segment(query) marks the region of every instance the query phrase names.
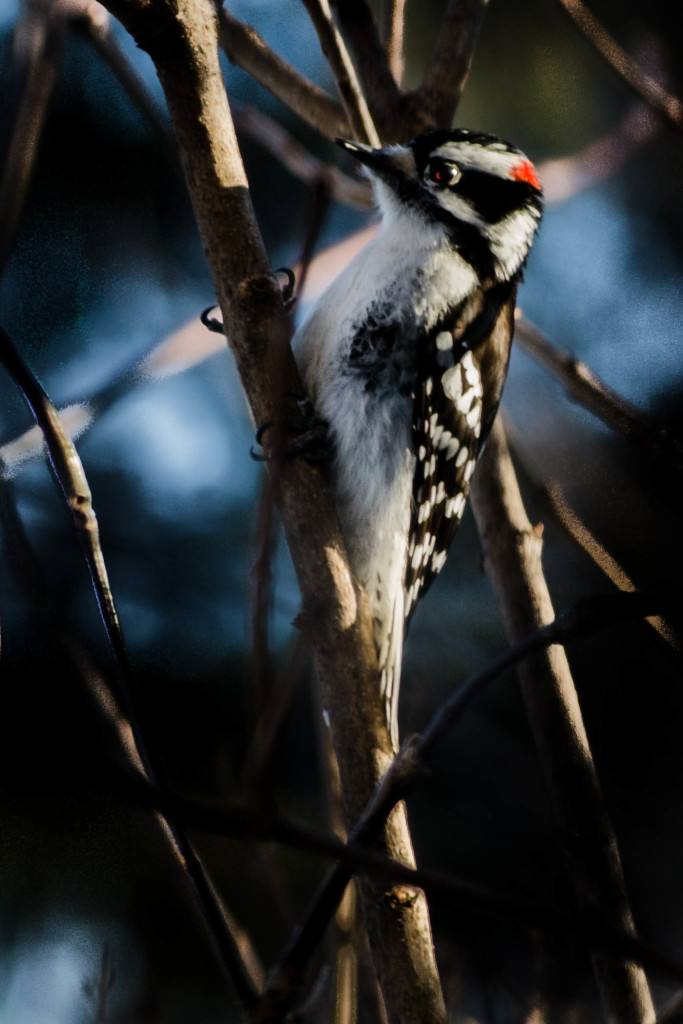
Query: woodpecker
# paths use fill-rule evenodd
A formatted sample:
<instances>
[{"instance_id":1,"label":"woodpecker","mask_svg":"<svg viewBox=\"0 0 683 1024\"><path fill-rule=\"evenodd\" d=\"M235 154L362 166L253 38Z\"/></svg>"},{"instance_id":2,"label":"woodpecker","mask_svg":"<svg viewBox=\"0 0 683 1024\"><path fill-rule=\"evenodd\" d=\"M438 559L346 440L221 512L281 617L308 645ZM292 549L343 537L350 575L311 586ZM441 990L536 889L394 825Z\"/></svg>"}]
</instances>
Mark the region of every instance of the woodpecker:
<instances>
[{"instance_id":1,"label":"woodpecker","mask_svg":"<svg viewBox=\"0 0 683 1024\"><path fill-rule=\"evenodd\" d=\"M363 165L372 182L381 220L378 233L329 287L295 335L293 350L317 416L327 423L331 446L330 477L351 565L370 596L383 697L392 741L398 748L398 693L404 634L416 606L442 567L463 513L473 470L498 408L509 362L516 292L542 213L542 188L532 163L518 148L494 136L464 129L425 132L408 144L377 149L344 139L336 142Z\"/></svg>"}]
</instances>

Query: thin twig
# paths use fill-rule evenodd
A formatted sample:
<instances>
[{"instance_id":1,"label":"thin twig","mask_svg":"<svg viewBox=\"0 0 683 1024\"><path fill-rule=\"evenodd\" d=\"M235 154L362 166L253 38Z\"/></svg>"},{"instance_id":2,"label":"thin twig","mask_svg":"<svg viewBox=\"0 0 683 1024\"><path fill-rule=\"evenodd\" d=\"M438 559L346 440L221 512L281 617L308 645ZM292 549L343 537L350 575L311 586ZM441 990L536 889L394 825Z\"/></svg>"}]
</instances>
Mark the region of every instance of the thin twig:
<instances>
[{"instance_id":1,"label":"thin twig","mask_svg":"<svg viewBox=\"0 0 683 1024\"><path fill-rule=\"evenodd\" d=\"M416 94L415 104L425 119L431 121L434 127L450 127L470 70L473 54L485 12L488 0L450 0L449 6L442 22L438 38L421 84Z\"/></svg>"},{"instance_id":2,"label":"thin twig","mask_svg":"<svg viewBox=\"0 0 683 1024\"><path fill-rule=\"evenodd\" d=\"M248 136L259 144L278 160L299 180L312 187L322 180L326 182L332 200L357 208L369 209L373 206L372 189L368 181L355 179L345 174L336 166L323 163L272 118L252 106L241 108L233 106L233 115L238 133Z\"/></svg>"},{"instance_id":3,"label":"thin twig","mask_svg":"<svg viewBox=\"0 0 683 1024\"><path fill-rule=\"evenodd\" d=\"M619 590L629 593L635 592L639 589L623 568L587 527L567 498L559 482L546 476L523 445L506 419L506 430L510 447L540 503L547 508L566 533ZM664 617L659 616L648 616L645 621L673 650L680 651L680 646L674 630Z\"/></svg>"},{"instance_id":4,"label":"thin twig","mask_svg":"<svg viewBox=\"0 0 683 1024\"><path fill-rule=\"evenodd\" d=\"M74 636L62 613L62 608L50 599L42 568L31 547L16 506L11 483L3 462L0 457L0 521L7 540L7 548L11 567L20 587L26 595L34 614L38 616L43 634L68 667L70 674L82 683L107 726L115 736L123 756L122 761L134 772L144 776L144 769L132 736L130 724L123 713L115 693L87 651Z\"/></svg>"},{"instance_id":5,"label":"thin twig","mask_svg":"<svg viewBox=\"0 0 683 1024\"><path fill-rule=\"evenodd\" d=\"M241 22L223 7L219 13L220 25L219 42L230 61L245 70L286 106L312 127L328 138L349 135L349 122L342 105L302 75L273 51L254 28Z\"/></svg>"},{"instance_id":6,"label":"thin twig","mask_svg":"<svg viewBox=\"0 0 683 1024\"><path fill-rule=\"evenodd\" d=\"M389 68L396 82L400 86L402 79L404 67L404 36L406 0L384 0L384 45Z\"/></svg>"},{"instance_id":7,"label":"thin twig","mask_svg":"<svg viewBox=\"0 0 683 1024\"><path fill-rule=\"evenodd\" d=\"M410 127L407 105L389 66L373 14L366 0L333 0L344 36L354 55L359 74L375 124L383 140L387 142L402 142L416 133Z\"/></svg>"},{"instance_id":8,"label":"thin twig","mask_svg":"<svg viewBox=\"0 0 683 1024\"><path fill-rule=\"evenodd\" d=\"M635 934L616 838L606 811L565 650L555 644L520 665L519 674L525 706L560 832L565 839L565 853L576 900L580 910L594 915L618 930ZM551 600L541 567L541 535L528 521L505 440L501 417L497 417L473 479L473 508L483 545L488 575L492 581L511 642L554 619ZM646 977L632 962L593 949L591 957L606 1017L624 1024L644 1024L655 1016Z\"/></svg>"},{"instance_id":9,"label":"thin twig","mask_svg":"<svg viewBox=\"0 0 683 1024\"><path fill-rule=\"evenodd\" d=\"M334 20L328 0L302 0L317 33L322 50L328 62L335 79L336 85L354 135L357 140L376 146L380 146L380 140L376 130L354 67L343 40Z\"/></svg>"},{"instance_id":10,"label":"thin twig","mask_svg":"<svg viewBox=\"0 0 683 1024\"><path fill-rule=\"evenodd\" d=\"M21 98L12 128L9 146L0 183L0 275L2 274L12 249L20 223L46 114L61 62L64 36L65 22L59 13L59 4L55 12L46 4L29 4L26 14L18 20L15 29L15 68L23 82L21 86Z\"/></svg>"},{"instance_id":11,"label":"thin twig","mask_svg":"<svg viewBox=\"0 0 683 1024\"><path fill-rule=\"evenodd\" d=\"M679 594L666 599L638 594L602 596L580 600L571 610L519 640L459 687L434 715L422 734L408 743L395 758L349 836L348 848L372 845L392 810L424 775L437 747L483 691L505 671L536 653L622 621L642 619L653 608L678 601ZM283 993L288 991L291 999L310 959L319 944L352 875L349 862L345 857L328 875L318 888L294 936L271 971L263 1000L277 996L279 1009L284 1006Z\"/></svg>"},{"instance_id":12,"label":"thin twig","mask_svg":"<svg viewBox=\"0 0 683 1024\"><path fill-rule=\"evenodd\" d=\"M640 102L633 105L613 129L570 156L547 161L538 165L538 172L543 185L545 203L550 204L565 201L615 174L638 149L653 139L661 130L663 122L646 104Z\"/></svg>"},{"instance_id":13,"label":"thin twig","mask_svg":"<svg viewBox=\"0 0 683 1024\"><path fill-rule=\"evenodd\" d=\"M641 67L614 39L581 0L558 0L561 6L584 36L613 69L630 87L641 98L679 130L683 130L683 102L667 90L646 72Z\"/></svg>"},{"instance_id":14,"label":"thin twig","mask_svg":"<svg viewBox=\"0 0 683 1024\"><path fill-rule=\"evenodd\" d=\"M660 1014L657 1017L656 1024L681 1024L683 1021L683 991L679 991L670 1001Z\"/></svg>"},{"instance_id":15,"label":"thin twig","mask_svg":"<svg viewBox=\"0 0 683 1024\"><path fill-rule=\"evenodd\" d=\"M214 834L247 837L283 843L297 849L340 861L351 874L367 872L381 879L448 895L458 903L483 911L510 916L527 925L579 935L586 943L625 954L673 978L683 977L683 963L651 949L635 937L591 916L583 920L546 906L541 906L430 870L414 869L387 859L366 845L396 802L426 775L426 770L440 744L461 721L474 702L502 674L538 652L554 645L566 645L595 631L637 620L679 604L680 593L662 594L611 594L579 599L569 610L515 643L464 682L433 715L424 732L402 747L346 844L335 835L280 817L275 811L239 806L215 809L153 791L130 779L126 790L136 802L166 807L170 800L176 812L189 827Z\"/></svg>"},{"instance_id":16,"label":"thin twig","mask_svg":"<svg viewBox=\"0 0 683 1024\"><path fill-rule=\"evenodd\" d=\"M165 150L171 166L178 168L178 154L167 117L143 79L129 60L112 29L108 12L98 4L94 4L84 0L82 13L77 16L71 15L71 24L84 34L116 77L130 99L155 132ZM95 17L95 13L102 16Z\"/></svg>"},{"instance_id":17,"label":"thin twig","mask_svg":"<svg viewBox=\"0 0 683 1024\"><path fill-rule=\"evenodd\" d=\"M79 457L44 389L25 364L6 332L0 328L0 360L21 391L37 423L43 432L52 470L70 511L83 548L103 623L119 669L126 713L131 724L135 746L146 776L154 788L165 789L164 773L159 756L150 741L151 730L137 698L137 689L105 565L90 489ZM172 815L165 818L177 857L193 887L206 924L219 954L221 962L245 1010L253 1006L256 999L255 987L240 948L241 943L197 855L178 822Z\"/></svg>"},{"instance_id":18,"label":"thin twig","mask_svg":"<svg viewBox=\"0 0 683 1024\"><path fill-rule=\"evenodd\" d=\"M683 472L683 440L670 432L667 428L658 426L604 383L586 363L551 342L537 327L523 317L516 322L515 335L517 342L521 348L563 381L570 397L596 416L605 424L628 440L646 449L658 458L665 459L670 467L678 473Z\"/></svg>"}]
</instances>

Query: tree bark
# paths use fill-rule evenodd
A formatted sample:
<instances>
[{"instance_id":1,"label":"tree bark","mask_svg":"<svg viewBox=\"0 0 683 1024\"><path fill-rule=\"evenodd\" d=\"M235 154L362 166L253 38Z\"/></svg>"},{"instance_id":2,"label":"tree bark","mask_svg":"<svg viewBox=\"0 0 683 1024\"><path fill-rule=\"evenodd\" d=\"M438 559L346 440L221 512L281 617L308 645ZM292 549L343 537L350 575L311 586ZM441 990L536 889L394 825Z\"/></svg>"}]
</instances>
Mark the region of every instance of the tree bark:
<instances>
[{"instance_id":1,"label":"tree bark","mask_svg":"<svg viewBox=\"0 0 683 1024\"><path fill-rule=\"evenodd\" d=\"M254 216L219 65L217 15L211 0L165 0L149 6L144 0L108 0L108 5L154 61L165 94L204 247L230 343L255 422L264 423L282 416L284 393L302 391L289 343L289 329L277 283L268 265ZM377 665L368 600L351 573L329 488L320 470L300 459L272 465L276 500L302 594L301 626L314 652L340 770L349 825L354 823L392 758L392 751L379 689ZM390 1024L445 1024L446 1015L434 953L426 901L422 892L368 882L362 885L363 906L376 968ZM378 848L410 865L414 862L404 807L398 807L388 821Z\"/></svg>"}]
</instances>

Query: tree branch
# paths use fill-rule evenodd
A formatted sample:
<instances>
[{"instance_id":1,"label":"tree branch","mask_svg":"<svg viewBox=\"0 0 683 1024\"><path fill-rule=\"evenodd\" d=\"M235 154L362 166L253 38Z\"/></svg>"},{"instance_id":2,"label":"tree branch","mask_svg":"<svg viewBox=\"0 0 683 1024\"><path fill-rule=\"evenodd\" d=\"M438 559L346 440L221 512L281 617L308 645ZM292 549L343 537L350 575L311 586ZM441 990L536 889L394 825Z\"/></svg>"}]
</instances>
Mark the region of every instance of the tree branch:
<instances>
[{"instance_id":1,"label":"tree branch","mask_svg":"<svg viewBox=\"0 0 683 1024\"><path fill-rule=\"evenodd\" d=\"M103 623L119 669L126 713L131 726L137 759L130 761L135 769L140 765L151 785L163 792L166 788L165 775L156 747L151 741L152 730L137 698L137 689L108 577L90 490L80 459L73 444L63 428L57 412L43 388L24 362L6 332L0 327L0 360L20 389L44 437L54 476L62 492L82 544ZM231 981L243 1007L248 1011L256 1001L254 985L240 947L244 945L231 918L219 900L196 852L175 816L167 813L164 817L165 831L178 861L192 885L204 920L226 974Z\"/></svg>"},{"instance_id":2,"label":"tree branch","mask_svg":"<svg viewBox=\"0 0 683 1024\"><path fill-rule=\"evenodd\" d=\"M509 424L505 421L509 444L514 455L542 507L548 510L572 541L581 548L597 568L623 593L636 593L639 589L622 567L590 530L567 499L563 489L557 480L547 478L511 430ZM674 628L660 615L646 617L646 621L665 642L676 651L681 651Z\"/></svg>"},{"instance_id":3,"label":"tree branch","mask_svg":"<svg viewBox=\"0 0 683 1024\"><path fill-rule=\"evenodd\" d=\"M328 188L330 199L356 208L369 209L373 206L372 190L369 181L355 179L345 174L337 166L325 164L314 156L277 122L252 106L236 109L232 106L236 130L254 140L281 163L291 174L311 188L315 188L322 180Z\"/></svg>"},{"instance_id":4,"label":"tree branch","mask_svg":"<svg viewBox=\"0 0 683 1024\"><path fill-rule=\"evenodd\" d=\"M280 57L269 47L254 28L239 21L225 7L219 13L220 28L219 37L221 45L230 61L247 72L286 106L312 127L328 138L349 135L350 127L343 107L323 90L316 86Z\"/></svg>"},{"instance_id":5,"label":"tree branch","mask_svg":"<svg viewBox=\"0 0 683 1024\"><path fill-rule=\"evenodd\" d=\"M396 83L400 86L403 74L404 64L404 40L406 0L385 0L384 7L384 45L388 66Z\"/></svg>"},{"instance_id":6,"label":"tree branch","mask_svg":"<svg viewBox=\"0 0 683 1024\"><path fill-rule=\"evenodd\" d=\"M211 0L170 0L150 6L142 0L108 0L111 8L154 61L165 93L207 258L225 323L230 325L229 340L255 422L282 421L284 393L302 391L288 341L288 324L277 285L268 265L254 218L218 61L216 14ZM391 759L391 746L378 685L378 673L368 601L350 571L330 492L321 472L301 459L271 465L276 499L302 595L303 607L300 623L314 652L344 787L347 819L355 820ZM445 1012L433 951L426 902L418 893L409 906L392 905L382 884L364 883L364 910L375 962L390 1021L444 1024ZM404 810L398 807L385 828L379 848L392 857L412 865L412 852Z\"/></svg>"},{"instance_id":7,"label":"tree branch","mask_svg":"<svg viewBox=\"0 0 683 1024\"><path fill-rule=\"evenodd\" d=\"M57 3L54 10L34 3L18 21L15 31L15 69L24 80L21 98L12 128L9 146L0 181L0 276L4 270L15 240L31 178L40 136L61 61L66 21Z\"/></svg>"},{"instance_id":8,"label":"tree branch","mask_svg":"<svg viewBox=\"0 0 683 1024\"><path fill-rule=\"evenodd\" d=\"M683 129L683 102L669 92L641 68L639 64L625 51L618 44L581 0L558 0L561 6L584 36L617 74L625 81L636 94L662 115L679 131Z\"/></svg>"},{"instance_id":9,"label":"tree branch","mask_svg":"<svg viewBox=\"0 0 683 1024\"><path fill-rule=\"evenodd\" d=\"M461 95L468 76L476 43L484 16L488 0L451 0L442 24L438 38L421 84L415 95L414 102L425 120L440 128L450 127Z\"/></svg>"},{"instance_id":10,"label":"tree branch","mask_svg":"<svg viewBox=\"0 0 683 1024\"><path fill-rule=\"evenodd\" d=\"M354 67L343 40L334 20L329 4L329 0L302 0L317 33L321 47L332 72L352 130L356 139L376 147L381 144Z\"/></svg>"},{"instance_id":11,"label":"tree branch","mask_svg":"<svg viewBox=\"0 0 683 1024\"><path fill-rule=\"evenodd\" d=\"M564 845L577 902L583 912L593 914L611 926L635 934L615 837L606 812L565 651L557 645L524 661L519 670L524 701ZM554 619L551 601L540 565L541 537L527 519L507 447L502 422L498 416L474 476L472 490L473 506L485 553L487 571L493 584L511 642ZM644 1024L654 1019L654 1011L645 975L632 963L594 949L592 961L607 1019L622 1024Z\"/></svg>"},{"instance_id":12,"label":"tree branch","mask_svg":"<svg viewBox=\"0 0 683 1024\"><path fill-rule=\"evenodd\" d=\"M385 52L379 37L376 22L366 0L333 0L343 32L354 54L369 105L382 139L386 142L403 142L412 136L405 117L407 108L396 80L390 70Z\"/></svg>"},{"instance_id":13,"label":"tree branch","mask_svg":"<svg viewBox=\"0 0 683 1024\"><path fill-rule=\"evenodd\" d=\"M683 440L670 433L666 428L659 427L605 384L586 363L555 345L536 327L522 317L515 326L515 338L520 347L562 381L566 386L569 396L597 417L610 428L628 440L646 449L657 458L665 458L672 469L679 473L683 472Z\"/></svg>"}]
</instances>

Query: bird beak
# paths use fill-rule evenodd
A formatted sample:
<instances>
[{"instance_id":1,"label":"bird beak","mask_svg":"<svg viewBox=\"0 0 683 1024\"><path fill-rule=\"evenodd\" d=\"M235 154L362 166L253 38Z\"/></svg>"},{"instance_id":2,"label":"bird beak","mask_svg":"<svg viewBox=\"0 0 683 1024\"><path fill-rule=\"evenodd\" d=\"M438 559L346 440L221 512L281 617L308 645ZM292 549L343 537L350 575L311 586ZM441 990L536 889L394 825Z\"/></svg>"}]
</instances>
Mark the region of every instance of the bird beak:
<instances>
[{"instance_id":1,"label":"bird beak","mask_svg":"<svg viewBox=\"0 0 683 1024\"><path fill-rule=\"evenodd\" d=\"M414 160L409 149L401 146L392 146L387 148L375 149L368 145L344 139L338 138L334 140L342 149L361 163L382 180L389 182L396 179L397 175L403 176L414 171Z\"/></svg>"}]
</instances>

